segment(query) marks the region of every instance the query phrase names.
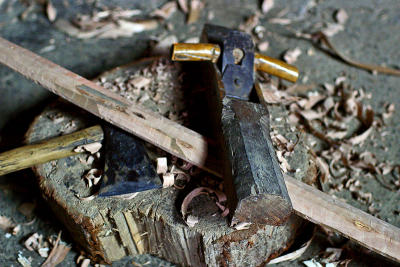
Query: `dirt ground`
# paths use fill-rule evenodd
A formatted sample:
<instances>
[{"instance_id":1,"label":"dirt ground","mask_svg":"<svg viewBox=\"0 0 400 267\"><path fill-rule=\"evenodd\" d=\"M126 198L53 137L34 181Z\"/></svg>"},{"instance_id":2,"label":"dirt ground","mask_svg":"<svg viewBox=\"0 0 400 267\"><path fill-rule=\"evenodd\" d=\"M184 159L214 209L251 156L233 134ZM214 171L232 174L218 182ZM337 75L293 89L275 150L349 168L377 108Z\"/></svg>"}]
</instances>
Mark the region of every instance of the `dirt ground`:
<instances>
[{"instance_id":1,"label":"dirt ground","mask_svg":"<svg viewBox=\"0 0 400 267\"><path fill-rule=\"evenodd\" d=\"M340 9L345 10L348 16L343 28L331 38L336 48L352 58L365 62L400 68L400 3L396 0L371 0L357 1L335 0L275 0L274 7L257 22L265 28L265 35L260 39L269 41L267 55L281 59L286 50L297 47L302 51L295 64L301 71L300 84L316 84L333 83L337 77L344 75L353 88L361 88L367 93L371 93L371 97L363 101L377 113L382 113L386 103L393 103L396 109L400 106L399 87L400 77L376 74L350 66L308 41L293 37L292 31L311 33L321 29L329 23L335 23L335 13ZM5 38L37 53L87 78L93 78L102 72L148 55L149 48L155 41L174 34L180 42L200 35L203 23L208 22L235 28L260 9L260 1L219 0L207 1L199 20L187 26L185 14L179 9L171 17L163 21L156 30L138 33L129 38L103 39L96 38L80 39L69 36L54 25L58 20L75 18L77 14L87 14L105 7L142 10L140 17L144 18L167 1L143 0L134 1L124 0L97 1L93 0L65 1L52 1L58 14L54 23L49 21L42 1L24 0L0 0L0 35ZM23 242L32 234L36 232L46 237L57 234L63 227L52 216L37 188L35 178L30 170L26 170L0 177L0 215L10 218L16 223L35 222L23 226L17 235L8 235L0 230L0 266L20 266L17 260L19 254L32 258L32 266L38 266L45 260L36 252L27 250ZM32 120L55 96L7 68L0 65L0 152L20 146L27 128ZM400 193L383 187L376 179L360 178L363 190L372 193L374 205L379 209L374 215L400 228ZM382 161L399 164L400 117L396 111L385 128L385 138L374 136L361 149L372 152ZM348 266L391 266L395 264L353 243L334 235L335 244L347 247L345 256L352 260ZM277 264L281 266L304 266L301 262L317 256L329 246L326 235L319 232L309 249L297 261ZM113 266L173 266L147 254L122 261ZM337 197L345 199L349 204L368 212L368 205L357 200L350 192L344 190L336 193ZM73 248L60 266L75 266L79 252ZM21 213L19 207L26 202L36 204L35 210L27 216ZM274 23L270 20L277 17L291 20L287 25ZM65 230L62 237L65 242L72 242Z\"/></svg>"}]
</instances>

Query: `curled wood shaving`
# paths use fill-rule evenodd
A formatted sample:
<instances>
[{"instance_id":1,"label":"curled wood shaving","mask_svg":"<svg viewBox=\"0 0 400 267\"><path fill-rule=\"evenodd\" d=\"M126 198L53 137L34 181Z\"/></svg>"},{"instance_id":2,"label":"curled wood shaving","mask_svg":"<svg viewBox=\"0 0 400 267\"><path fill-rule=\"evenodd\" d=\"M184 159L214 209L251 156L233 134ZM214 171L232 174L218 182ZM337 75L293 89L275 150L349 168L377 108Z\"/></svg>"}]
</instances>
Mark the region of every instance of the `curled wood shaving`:
<instances>
[{"instance_id":1,"label":"curled wood shaving","mask_svg":"<svg viewBox=\"0 0 400 267\"><path fill-rule=\"evenodd\" d=\"M255 86L257 93L259 96L261 95L260 99L267 104L282 104L287 105L291 103L299 100L299 98L294 96L292 96L283 91L279 91L275 86L270 83L266 83L255 82Z\"/></svg>"},{"instance_id":2,"label":"curled wood shaving","mask_svg":"<svg viewBox=\"0 0 400 267\"><path fill-rule=\"evenodd\" d=\"M221 210L225 216L229 213L229 209L225 207L223 203L227 200L226 196L223 192L206 187L198 187L191 191L184 199L181 206L181 211L183 218L186 218L187 212L189 205L194 198L200 195L204 194L211 195L209 194L213 194L217 195L215 200L216 204Z\"/></svg>"},{"instance_id":3,"label":"curled wood shaving","mask_svg":"<svg viewBox=\"0 0 400 267\"><path fill-rule=\"evenodd\" d=\"M314 235L298 249L290 253L285 254L270 261L269 262L267 265L275 264L287 261L293 261L301 257L308 248L312 242L314 237Z\"/></svg>"},{"instance_id":4,"label":"curled wood shaving","mask_svg":"<svg viewBox=\"0 0 400 267\"><path fill-rule=\"evenodd\" d=\"M61 232L59 232L57 239L48 257L45 262L40 266L43 267L53 267L62 262L66 256L69 252L71 248L61 242Z\"/></svg>"},{"instance_id":5,"label":"curled wood shaving","mask_svg":"<svg viewBox=\"0 0 400 267\"><path fill-rule=\"evenodd\" d=\"M330 42L329 35L324 32L320 32L312 36L314 38L321 41L321 43L325 44L335 55L341 59L346 63L353 66L373 72L398 76L400 76L400 70L382 66L370 64L363 63L349 58L342 53L338 51L334 45Z\"/></svg>"},{"instance_id":6,"label":"curled wood shaving","mask_svg":"<svg viewBox=\"0 0 400 267\"><path fill-rule=\"evenodd\" d=\"M326 183L330 178L329 166L326 162L325 160L320 157L316 157L316 163L319 168L319 169L321 173L321 181L322 183Z\"/></svg>"},{"instance_id":7,"label":"curled wood shaving","mask_svg":"<svg viewBox=\"0 0 400 267\"><path fill-rule=\"evenodd\" d=\"M351 138L347 141L353 145L357 145L363 143L368 137L371 133L373 129L371 126L370 128L366 130L366 131L359 135Z\"/></svg>"},{"instance_id":8,"label":"curled wood shaving","mask_svg":"<svg viewBox=\"0 0 400 267\"><path fill-rule=\"evenodd\" d=\"M86 179L87 187L92 187L93 185L97 185L98 183L101 179L102 175L102 171L98 169L92 168L94 169L90 169L84 176L84 179Z\"/></svg>"},{"instance_id":9,"label":"curled wood shaving","mask_svg":"<svg viewBox=\"0 0 400 267\"><path fill-rule=\"evenodd\" d=\"M90 201L96 198L98 194L99 193L95 193L95 194L85 197L81 197L79 194L75 194L75 195L79 200L84 201Z\"/></svg>"}]
</instances>

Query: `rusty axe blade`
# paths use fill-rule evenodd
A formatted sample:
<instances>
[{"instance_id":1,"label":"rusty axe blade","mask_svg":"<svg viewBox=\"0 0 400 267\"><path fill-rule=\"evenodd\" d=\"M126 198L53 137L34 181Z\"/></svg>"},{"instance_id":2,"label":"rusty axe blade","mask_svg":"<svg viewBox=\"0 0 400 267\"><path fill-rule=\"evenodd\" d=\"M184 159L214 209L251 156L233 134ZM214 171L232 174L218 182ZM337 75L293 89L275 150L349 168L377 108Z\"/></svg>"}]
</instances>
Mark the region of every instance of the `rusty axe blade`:
<instances>
[{"instance_id":1,"label":"rusty axe blade","mask_svg":"<svg viewBox=\"0 0 400 267\"><path fill-rule=\"evenodd\" d=\"M118 128L111 125L107 125L103 127L105 140L104 139L106 152L105 157L105 165L102 184L101 185L99 195L100 197L117 196L129 194L154 189L161 188L162 186L160 179L156 173L154 168L148 156L141 140L126 132Z\"/></svg>"}]
</instances>

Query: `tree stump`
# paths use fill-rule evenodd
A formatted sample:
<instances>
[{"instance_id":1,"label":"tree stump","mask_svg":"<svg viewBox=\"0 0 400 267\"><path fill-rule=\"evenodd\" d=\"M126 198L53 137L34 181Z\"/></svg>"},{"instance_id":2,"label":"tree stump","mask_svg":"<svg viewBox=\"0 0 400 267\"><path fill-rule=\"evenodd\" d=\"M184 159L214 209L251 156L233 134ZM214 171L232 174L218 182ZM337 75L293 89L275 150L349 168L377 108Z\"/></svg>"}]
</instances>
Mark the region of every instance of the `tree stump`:
<instances>
[{"instance_id":1,"label":"tree stump","mask_svg":"<svg viewBox=\"0 0 400 267\"><path fill-rule=\"evenodd\" d=\"M302 220L294 214L283 226L251 225L248 229L238 230L230 227L227 219L222 217L214 203L210 198L204 195L195 198L190 205L193 214L199 218L199 222L192 227L188 226L183 219L177 203L183 192L175 188L159 189L140 193L131 199L97 198L90 200L83 198L92 194L94 189L87 187L82 177L90 168L101 168L101 161L87 164L87 155L81 154L35 166L34 170L38 177L40 189L57 217L68 229L73 239L97 262L110 263L128 255L151 254L183 266L260 266L277 256L288 248L295 239L297 230L302 226ZM32 143L65 133L94 125L99 120L68 103L59 100L47 107L33 122L27 134L27 142ZM304 179L311 168L310 159L302 142L298 142L297 148L298 152L293 164L302 169L298 174ZM143 63L127 66L105 74L107 77L116 76L116 72L126 75L143 67ZM280 113L279 108L271 108L271 116L274 116L275 110Z\"/></svg>"}]
</instances>

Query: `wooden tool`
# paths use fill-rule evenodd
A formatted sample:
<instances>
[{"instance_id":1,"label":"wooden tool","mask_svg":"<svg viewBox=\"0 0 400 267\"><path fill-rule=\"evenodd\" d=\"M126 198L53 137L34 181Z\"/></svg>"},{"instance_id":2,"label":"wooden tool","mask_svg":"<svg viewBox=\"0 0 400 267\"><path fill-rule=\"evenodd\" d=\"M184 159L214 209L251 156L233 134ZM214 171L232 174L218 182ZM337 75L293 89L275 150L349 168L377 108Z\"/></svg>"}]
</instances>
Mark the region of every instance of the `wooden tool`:
<instances>
[{"instance_id":1,"label":"wooden tool","mask_svg":"<svg viewBox=\"0 0 400 267\"><path fill-rule=\"evenodd\" d=\"M62 136L14 149L0 154L0 175L3 175L23 169L28 168L34 165L78 154L85 151L77 152L75 149L80 146L103 141L103 131L101 127L97 125L74 133Z\"/></svg>"},{"instance_id":2,"label":"wooden tool","mask_svg":"<svg viewBox=\"0 0 400 267\"><path fill-rule=\"evenodd\" d=\"M205 158L207 158L207 147L205 137L165 118L143 109L132 103L130 105L129 112L124 112L127 101L122 99L120 103L116 100L121 98L93 83L31 52L5 40L0 37L0 62L12 68L23 75L39 83L53 92L60 95L96 115L100 116L131 133L135 133L139 136L145 136L144 139L173 154L198 166L205 168L218 175L222 175L218 164L205 166ZM396 261L400 262L400 229L348 205L312 187L286 176L285 180L293 205L295 212L304 218L319 224L324 225L354 240L380 254ZM97 243L88 232L80 232L86 238L83 242L93 246L94 251L101 250ZM88 222L87 218L77 218L76 224L81 225L86 229L94 229L97 224ZM59 209L61 203L54 203L55 209ZM322 209L318 201L323 201L324 205ZM122 110L113 110L112 105ZM132 225L133 233L136 228ZM49 191L50 195L55 191ZM236 240L233 236L230 240ZM138 236L134 235L135 241ZM187 258L185 253L182 257ZM195 233L193 238L197 238Z\"/></svg>"},{"instance_id":3,"label":"wooden tool","mask_svg":"<svg viewBox=\"0 0 400 267\"><path fill-rule=\"evenodd\" d=\"M234 225L240 222L248 222L261 224L280 225L285 223L292 211L291 203L275 153L269 133L269 114L267 109L263 104L248 102L254 83L254 69L260 69L291 81L297 81L298 73L296 68L278 60L254 54L254 45L250 35L242 32L213 25L205 25L202 36L202 41L209 42L204 44L174 44L172 59L180 61L196 61L213 62L209 64L204 64L200 66L204 73L202 78L208 82L210 94L210 108L213 112L215 134L222 145L224 153L220 154L225 167L223 173L225 188L228 194L229 207L232 213L232 224ZM260 58L259 62L255 65L255 58Z\"/></svg>"}]
</instances>

